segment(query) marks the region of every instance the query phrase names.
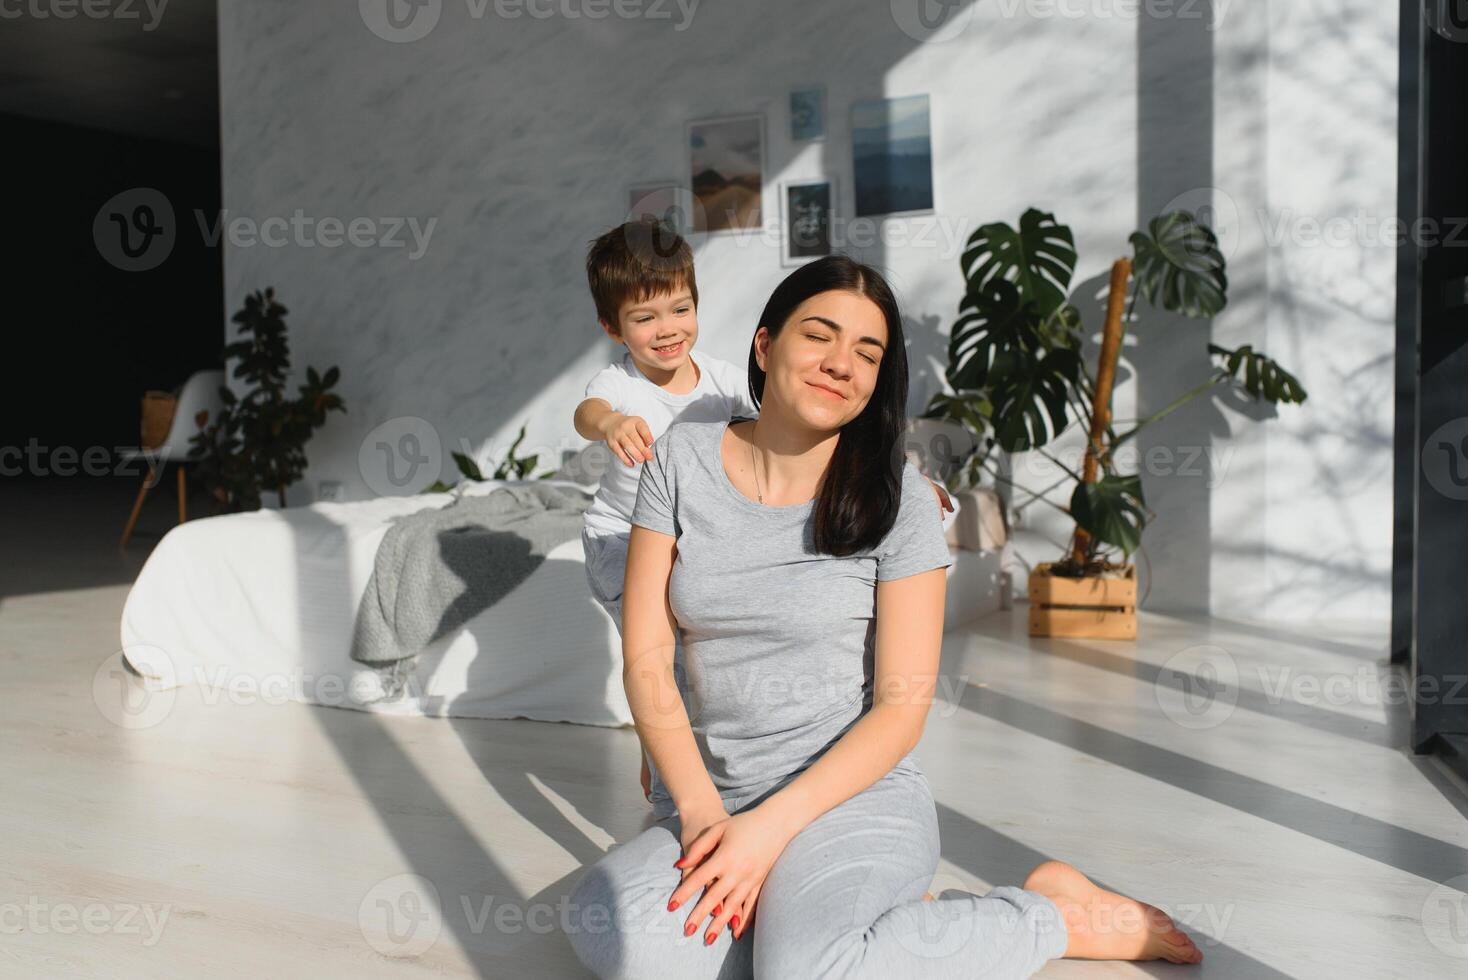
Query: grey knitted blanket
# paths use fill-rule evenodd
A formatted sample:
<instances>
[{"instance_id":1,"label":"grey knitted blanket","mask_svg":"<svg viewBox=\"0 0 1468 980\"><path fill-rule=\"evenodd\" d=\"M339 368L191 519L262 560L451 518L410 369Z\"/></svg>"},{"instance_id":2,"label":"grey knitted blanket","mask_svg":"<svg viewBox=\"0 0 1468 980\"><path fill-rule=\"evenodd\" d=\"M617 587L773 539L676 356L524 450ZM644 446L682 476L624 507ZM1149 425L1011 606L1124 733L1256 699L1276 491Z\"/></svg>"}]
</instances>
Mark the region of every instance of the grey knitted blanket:
<instances>
[{"instance_id":1,"label":"grey knitted blanket","mask_svg":"<svg viewBox=\"0 0 1468 980\"><path fill-rule=\"evenodd\" d=\"M416 512L395 519L376 551L374 566L358 609L350 658L375 667L390 667L398 682L416 655L504 597L535 570L555 547L580 536L583 513L591 503L592 494L576 487L529 482L498 488L487 495L462 497L442 508Z\"/></svg>"}]
</instances>

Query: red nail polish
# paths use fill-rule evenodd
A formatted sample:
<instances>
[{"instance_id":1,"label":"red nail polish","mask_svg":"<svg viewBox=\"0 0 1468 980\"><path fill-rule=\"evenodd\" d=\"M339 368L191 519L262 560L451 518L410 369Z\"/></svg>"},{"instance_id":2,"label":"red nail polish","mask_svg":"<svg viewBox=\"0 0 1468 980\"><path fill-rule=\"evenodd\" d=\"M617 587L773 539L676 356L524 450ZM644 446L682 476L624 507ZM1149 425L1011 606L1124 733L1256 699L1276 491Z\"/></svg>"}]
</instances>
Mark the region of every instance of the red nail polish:
<instances>
[{"instance_id":1,"label":"red nail polish","mask_svg":"<svg viewBox=\"0 0 1468 980\"><path fill-rule=\"evenodd\" d=\"M705 937L705 946L713 943L716 937L714 933L708 933Z\"/></svg>"},{"instance_id":2,"label":"red nail polish","mask_svg":"<svg viewBox=\"0 0 1468 980\"><path fill-rule=\"evenodd\" d=\"M670 901L667 908L669 912L676 910L679 904L678 900L675 899Z\"/></svg>"},{"instance_id":3,"label":"red nail polish","mask_svg":"<svg viewBox=\"0 0 1468 980\"><path fill-rule=\"evenodd\" d=\"M695 930L697 926L693 923L688 923L685 928L685 936L691 936Z\"/></svg>"},{"instance_id":4,"label":"red nail polish","mask_svg":"<svg viewBox=\"0 0 1468 980\"><path fill-rule=\"evenodd\" d=\"M681 858L673 865L677 868L682 868L687 858Z\"/></svg>"},{"instance_id":5,"label":"red nail polish","mask_svg":"<svg viewBox=\"0 0 1468 980\"><path fill-rule=\"evenodd\" d=\"M730 923L731 927L736 933L736 939L740 923L740 916L736 914L731 917Z\"/></svg>"},{"instance_id":6,"label":"red nail polish","mask_svg":"<svg viewBox=\"0 0 1468 980\"><path fill-rule=\"evenodd\" d=\"M720 903L716 905L711 914L716 917L721 913L722 905Z\"/></svg>"}]
</instances>

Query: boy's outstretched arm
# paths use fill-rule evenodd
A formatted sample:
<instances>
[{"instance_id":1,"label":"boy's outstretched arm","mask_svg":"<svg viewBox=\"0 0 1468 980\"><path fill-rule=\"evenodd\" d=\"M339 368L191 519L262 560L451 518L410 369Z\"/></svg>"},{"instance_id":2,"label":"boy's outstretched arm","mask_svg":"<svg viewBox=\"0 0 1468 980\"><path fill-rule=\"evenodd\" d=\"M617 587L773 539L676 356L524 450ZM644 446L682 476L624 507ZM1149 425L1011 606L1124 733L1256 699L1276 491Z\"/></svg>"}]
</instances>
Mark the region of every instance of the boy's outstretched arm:
<instances>
[{"instance_id":1,"label":"boy's outstretched arm","mask_svg":"<svg viewBox=\"0 0 1468 980\"><path fill-rule=\"evenodd\" d=\"M651 447L653 436L645 420L639 416L627 415L617 411L604 399L593 397L584 400L578 406L574 418L575 429L582 437L594 441L605 441L622 462L629 467L652 457Z\"/></svg>"},{"instance_id":2,"label":"boy's outstretched arm","mask_svg":"<svg viewBox=\"0 0 1468 980\"><path fill-rule=\"evenodd\" d=\"M610 403L603 398L585 398L576 408L573 421L574 426L579 435L589 440L596 441L604 440L601 426L610 415L617 414Z\"/></svg>"}]
</instances>

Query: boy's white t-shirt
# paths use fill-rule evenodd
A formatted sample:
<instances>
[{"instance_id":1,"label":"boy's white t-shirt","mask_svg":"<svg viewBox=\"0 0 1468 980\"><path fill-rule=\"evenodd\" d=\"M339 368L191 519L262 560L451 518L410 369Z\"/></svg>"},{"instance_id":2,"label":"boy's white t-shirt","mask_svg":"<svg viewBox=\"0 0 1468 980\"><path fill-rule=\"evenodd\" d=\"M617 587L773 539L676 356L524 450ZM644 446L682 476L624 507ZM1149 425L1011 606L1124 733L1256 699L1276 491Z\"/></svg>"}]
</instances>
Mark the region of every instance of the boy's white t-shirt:
<instances>
[{"instance_id":1,"label":"boy's white t-shirt","mask_svg":"<svg viewBox=\"0 0 1468 980\"><path fill-rule=\"evenodd\" d=\"M642 373L629 352L624 351L621 361L609 365L594 375L586 387L585 398L603 398L618 412L644 418L655 442L674 421L726 421L736 416L755 418L759 413L749 393L747 371L725 360L691 350L689 356L701 373L695 388L686 394L673 394L659 387ZM640 460L630 467L609 450L609 459L592 502L584 514L584 529L593 535L629 535L643 464Z\"/></svg>"}]
</instances>

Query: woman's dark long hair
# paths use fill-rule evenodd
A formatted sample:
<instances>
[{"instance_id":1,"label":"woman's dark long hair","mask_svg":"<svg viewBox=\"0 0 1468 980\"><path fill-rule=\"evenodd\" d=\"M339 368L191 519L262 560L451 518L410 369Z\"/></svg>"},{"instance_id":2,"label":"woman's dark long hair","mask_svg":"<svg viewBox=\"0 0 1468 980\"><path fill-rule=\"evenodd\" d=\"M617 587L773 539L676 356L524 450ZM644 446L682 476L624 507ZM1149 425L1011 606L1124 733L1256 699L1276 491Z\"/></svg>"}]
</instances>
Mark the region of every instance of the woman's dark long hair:
<instances>
[{"instance_id":1,"label":"woman's dark long hair","mask_svg":"<svg viewBox=\"0 0 1468 980\"><path fill-rule=\"evenodd\" d=\"M844 255L830 255L799 267L775 288L758 322L767 328L773 343L799 305L815 295L829 291L854 292L874 302L887 324L887 346L880 360L875 389L862 413L842 427L836 448L825 473L815 507L814 542L817 552L843 557L877 546L894 524L900 499L905 456L900 446L907 422L908 368L901 318L895 297L881 273ZM753 342L749 352L748 375L751 397L757 406L761 404L767 374L758 365Z\"/></svg>"}]
</instances>

